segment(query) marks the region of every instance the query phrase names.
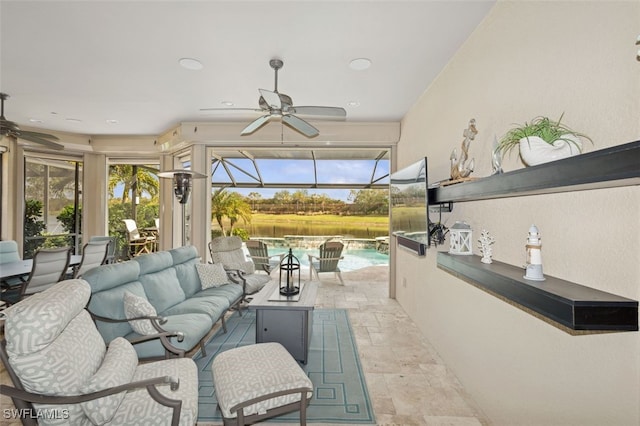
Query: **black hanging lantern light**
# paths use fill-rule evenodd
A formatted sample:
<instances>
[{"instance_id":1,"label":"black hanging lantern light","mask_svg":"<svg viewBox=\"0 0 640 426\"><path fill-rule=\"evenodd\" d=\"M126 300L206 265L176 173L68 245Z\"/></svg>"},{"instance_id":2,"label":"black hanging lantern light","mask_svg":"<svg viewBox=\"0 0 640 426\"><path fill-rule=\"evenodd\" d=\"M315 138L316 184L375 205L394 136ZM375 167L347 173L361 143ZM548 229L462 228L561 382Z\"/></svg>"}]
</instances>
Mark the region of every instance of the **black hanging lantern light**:
<instances>
[{"instance_id":1,"label":"black hanging lantern light","mask_svg":"<svg viewBox=\"0 0 640 426\"><path fill-rule=\"evenodd\" d=\"M288 254L283 259L280 264L279 290L281 295L290 296L295 295L299 293L301 288L300 279L300 263L297 257L292 252L290 248ZM297 278L297 285L296 282L296 276Z\"/></svg>"}]
</instances>

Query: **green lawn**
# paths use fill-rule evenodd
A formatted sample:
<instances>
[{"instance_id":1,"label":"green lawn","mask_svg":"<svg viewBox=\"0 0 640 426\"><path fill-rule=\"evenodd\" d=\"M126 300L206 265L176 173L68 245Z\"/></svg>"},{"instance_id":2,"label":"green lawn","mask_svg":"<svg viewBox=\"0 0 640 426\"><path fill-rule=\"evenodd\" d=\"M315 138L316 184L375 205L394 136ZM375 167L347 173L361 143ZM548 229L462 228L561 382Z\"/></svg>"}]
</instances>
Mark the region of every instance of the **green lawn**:
<instances>
[{"instance_id":1,"label":"green lawn","mask_svg":"<svg viewBox=\"0 0 640 426\"><path fill-rule=\"evenodd\" d=\"M389 223L388 216L352 216L330 215L302 215L290 214L278 215L253 213L250 224L239 223L238 227L246 229L251 236L274 237L281 237L285 235L343 235L358 238L373 238L381 236L387 236L389 232Z\"/></svg>"}]
</instances>

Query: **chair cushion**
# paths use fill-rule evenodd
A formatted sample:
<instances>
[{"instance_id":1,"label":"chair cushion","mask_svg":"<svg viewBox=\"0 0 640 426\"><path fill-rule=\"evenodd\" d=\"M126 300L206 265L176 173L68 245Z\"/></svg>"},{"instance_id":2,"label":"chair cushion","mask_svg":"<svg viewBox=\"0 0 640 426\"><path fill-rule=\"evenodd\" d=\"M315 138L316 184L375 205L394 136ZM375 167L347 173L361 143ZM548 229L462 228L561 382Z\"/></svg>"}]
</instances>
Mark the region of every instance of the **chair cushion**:
<instances>
[{"instance_id":1,"label":"chair cushion","mask_svg":"<svg viewBox=\"0 0 640 426\"><path fill-rule=\"evenodd\" d=\"M222 262L226 269L232 269L239 270L247 274L251 274L255 273L255 264L251 261L237 261L237 259L230 259Z\"/></svg>"},{"instance_id":2,"label":"chair cushion","mask_svg":"<svg viewBox=\"0 0 640 426\"><path fill-rule=\"evenodd\" d=\"M39 351L47 346L59 336L73 318L83 311L89 299L91 292L89 285L82 280L75 279L61 282L56 285L54 290L45 291L27 298L21 303L13 305L5 311L7 316L5 330L7 342L7 350L16 354L27 354Z\"/></svg>"},{"instance_id":3,"label":"chair cushion","mask_svg":"<svg viewBox=\"0 0 640 426\"><path fill-rule=\"evenodd\" d=\"M155 309L148 300L142 297L136 295L126 290L123 297L125 317L129 319L146 316L157 316L157 313ZM153 326L150 320L137 320L128 322L136 333L143 335L148 335L157 334L158 332Z\"/></svg>"},{"instance_id":4,"label":"chair cushion","mask_svg":"<svg viewBox=\"0 0 640 426\"><path fill-rule=\"evenodd\" d=\"M180 381L177 391L171 391L168 385L158 385L157 387L161 394L169 398L182 400L179 425L196 425L198 409L198 385L197 368L195 362L189 358L176 358L138 365L132 380L137 381L160 376L169 376ZM146 389L142 388L127 393L116 414L108 425L116 426L127 425L169 425L171 412L170 408L151 401Z\"/></svg>"},{"instance_id":5,"label":"chair cushion","mask_svg":"<svg viewBox=\"0 0 640 426\"><path fill-rule=\"evenodd\" d=\"M212 364L212 372L216 396L222 413L225 418L237 418L237 412L231 412L230 408L240 403L275 392L298 388L308 388L307 398L311 398L313 387L312 382L296 361L280 343L271 342L239 347L222 352L215 357ZM262 414L273 408L300 401L301 394L297 392L262 401L244 408L243 412L245 416L258 413Z\"/></svg>"},{"instance_id":6,"label":"chair cushion","mask_svg":"<svg viewBox=\"0 0 640 426\"><path fill-rule=\"evenodd\" d=\"M222 264L204 264L200 263L195 265L201 284L203 290L208 288L217 287L229 283L229 279L225 270Z\"/></svg>"},{"instance_id":7,"label":"chair cushion","mask_svg":"<svg viewBox=\"0 0 640 426\"><path fill-rule=\"evenodd\" d=\"M259 274L252 274L246 275L244 277L246 281L246 293L251 294L255 293L262 289L271 279L271 277L267 275Z\"/></svg>"},{"instance_id":8,"label":"chair cushion","mask_svg":"<svg viewBox=\"0 0 640 426\"><path fill-rule=\"evenodd\" d=\"M111 387L122 385L131 382L138 363L138 359L135 351L132 346L126 339L120 337L113 340L109 346L102 364L98 370L81 388L81 393L89 393L99 391ZM126 394L126 390L117 394L85 402L80 404L86 416L95 424L102 425L112 419Z\"/></svg>"}]
</instances>

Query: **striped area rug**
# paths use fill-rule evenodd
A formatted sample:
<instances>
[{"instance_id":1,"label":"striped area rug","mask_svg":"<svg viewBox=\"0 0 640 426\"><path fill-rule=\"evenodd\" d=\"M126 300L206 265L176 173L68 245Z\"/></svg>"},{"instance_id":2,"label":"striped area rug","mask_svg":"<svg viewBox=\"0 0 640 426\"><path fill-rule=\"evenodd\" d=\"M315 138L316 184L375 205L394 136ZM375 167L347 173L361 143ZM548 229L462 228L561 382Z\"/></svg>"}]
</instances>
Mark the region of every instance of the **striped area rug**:
<instances>
[{"instance_id":1,"label":"striped area rug","mask_svg":"<svg viewBox=\"0 0 640 426\"><path fill-rule=\"evenodd\" d=\"M375 424L375 418L350 323L347 311L340 309L315 309L313 315L313 328L307 365L301 365L314 384L314 394L307 411L307 423L357 424ZM226 335L220 329L206 346L207 357L197 353L193 358L199 368L199 402L198 425L221 424L221 414L217 407L211 372L211 362L218 353L231 348L255 343L255 312L244 311L242 318L235 314L228 319ZM267 422L286 423L299 423L299 412L294 412L267 420Z\"/></svg>"}]
</instances>

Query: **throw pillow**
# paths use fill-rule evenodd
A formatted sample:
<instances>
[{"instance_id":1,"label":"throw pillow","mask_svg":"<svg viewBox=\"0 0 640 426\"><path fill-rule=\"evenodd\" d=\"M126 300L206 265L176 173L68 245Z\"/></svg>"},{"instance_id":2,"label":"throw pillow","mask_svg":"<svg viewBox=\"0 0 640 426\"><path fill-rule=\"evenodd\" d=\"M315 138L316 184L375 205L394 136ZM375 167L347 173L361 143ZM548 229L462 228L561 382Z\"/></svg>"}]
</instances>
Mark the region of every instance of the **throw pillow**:
<instances>
[{"instance_id":1,"label":"throw pillow","mask_svg":"<svg viewBox=\"0 0 640 426\"><path fill-rule=\"evenodd\" d=\"M94 375L84 384L80 390L81 393L90 393L117 386L131 382L138 363L136 351L128 341L122 337L118 337L111 342L101 365ZM120 393L89 401L80 404L86 416L96 425L101 425L110 421L117 411L123 399L127 392L124 391Z\"/></svg>"},{"instance_id":2,"label":"throw pillow","mask_svg":"<svg viewBox=\"0 0 640 426\"><path fill-rule=\"evenodd\" d=\"M155 309L147 299L136 295L126 290L123 297L124 303L124 312L127 319L130 319L145 316L157 316L157 313ZM129 323L135 332L142 335L148 335L157 334L158 332L153 326L150 320L138 320L134 321L129 321Z\"/></svg>"},{"instance_id":3,"label":"throw pillow","mask_svg":"<svg viewBox=\"0 0 640 426\"><path fill-rule=\"evenodd\" d=\"M217 287L229 283L229 279L225 270L222 264L204 264L200 263L195 265L199 277L201 282L201 286L203 290L208 288Z\"/></svg>"}]
</instances>

